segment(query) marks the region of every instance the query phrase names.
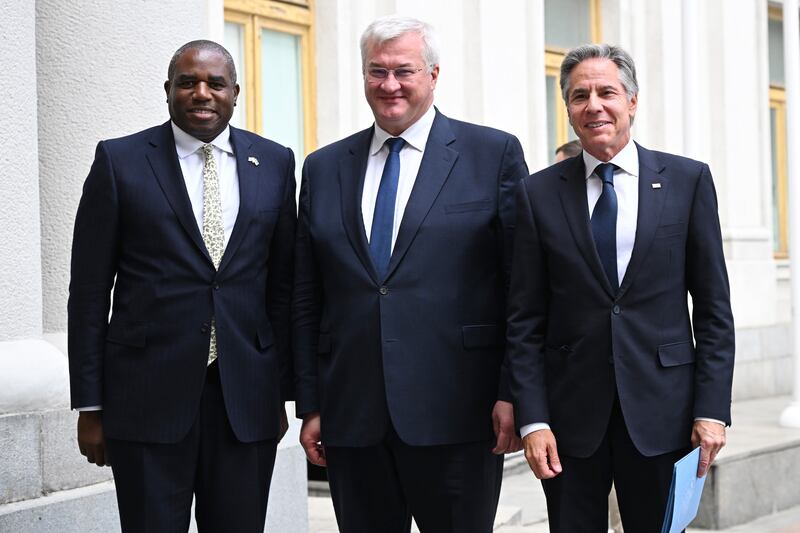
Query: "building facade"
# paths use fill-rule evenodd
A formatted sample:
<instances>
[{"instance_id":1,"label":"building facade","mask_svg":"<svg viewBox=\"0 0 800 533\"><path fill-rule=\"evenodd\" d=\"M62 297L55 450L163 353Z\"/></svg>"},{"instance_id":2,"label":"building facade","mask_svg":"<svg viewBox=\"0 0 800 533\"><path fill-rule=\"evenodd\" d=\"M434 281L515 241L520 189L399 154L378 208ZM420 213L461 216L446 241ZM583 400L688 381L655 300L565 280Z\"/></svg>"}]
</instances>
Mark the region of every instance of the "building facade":
<instances>
[{"instance_id":1,"label":"building facade","mask_svg":"<svg viewBox=\"0 0 800 533\"><path fill-rule=\"evenodd\" d=\"M0 240L4 267L0 295L0 531L110 531L116 519L110 471L85 464L74 441L76 415L69 411L66 354L66 310L72 225L82 186L98 141L134 132L168 119L162 88L169 59L176 48L190 39L209 38L225 43L236 59L242 91L234 122L294 148L299 165L304 154L372 124L371 113L364 100L358 38L373 18L396 12L422 18L437 27L441 43L441 70L435 104L449 116L507 130L521 139L532 172L552 163L554 147L572 137L558 86L558 67L566 49L586 41L617 43L630 52L637 63L640 91L634 138L648 148L683 154L709 163L715 179L737 331L737 364L734 381L735 401L791 393L793 381L788 198L791 182L790 154L800 152L800 141L791 135L789 88L785 58L799 43L784 35L783 17L800 18L795 0L788 14L779 0L467 0L457 3L432 0L163 0L158 2L94 0L75 2L10 0L0 18L0 65L10 76L0 123L9 143L0 154ZM268 521L275 532L307 531L305 461L296 440L297 422L279 450Z\"/></svg>"}]
</instances>

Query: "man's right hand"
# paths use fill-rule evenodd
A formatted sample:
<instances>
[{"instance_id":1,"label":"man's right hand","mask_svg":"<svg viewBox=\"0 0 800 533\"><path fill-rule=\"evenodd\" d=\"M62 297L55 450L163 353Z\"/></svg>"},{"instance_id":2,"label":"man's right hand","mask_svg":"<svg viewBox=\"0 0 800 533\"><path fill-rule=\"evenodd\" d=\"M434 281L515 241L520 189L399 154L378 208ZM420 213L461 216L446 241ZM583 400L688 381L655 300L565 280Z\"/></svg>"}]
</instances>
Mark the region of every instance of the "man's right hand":
<instances>
[{"instance_id":1,"label":"man's right hand","mask_svg":"<svg viewBox=\"0 0 800 533\"><path fill-rule=\"evenodd\" d=\"M304 416L299 439L301 445L304 449L308 459L312 464L323 467L327 466L325 455L325 451L321 441L321 435L320 412L314 412Z\"/></svg>"},{"instance_id":2,"label":"man's right hand","mask_svg":"<svg viewBox=\"0 0 800 533\"><path fill-rule=\"evenodd\" d=\"M551 479L560 473L562 469L558 455L555 436L551 430L547 429L541 429L528 434L523 439L523 446L526 458L530 467L537 479Z\"/></svg>"},{"instance_id":3,"label":"man's right hand","mask_svg":"<svg viewBox=\"0 0 800 533\"><path fill-rule=\"evenodd\" d=\"M102 411L81 411L79 415L77 427L77 439L80 453L86 457L89 462L101 466L111 465L109 459L104 436L102 422Z\"/></svg>"}]
</instances>

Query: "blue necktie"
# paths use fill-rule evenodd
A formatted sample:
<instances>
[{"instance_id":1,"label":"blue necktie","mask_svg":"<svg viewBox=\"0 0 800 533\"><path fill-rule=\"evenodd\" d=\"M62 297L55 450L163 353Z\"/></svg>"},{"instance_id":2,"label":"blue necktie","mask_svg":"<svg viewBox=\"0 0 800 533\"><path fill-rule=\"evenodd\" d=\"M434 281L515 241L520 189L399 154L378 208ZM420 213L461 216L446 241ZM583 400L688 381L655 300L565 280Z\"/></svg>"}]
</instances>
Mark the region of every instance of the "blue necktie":
<instances>
[{"instance_id":1,"label":"blue necktie","mask_svg":"<svg viewBox=\"0 0 800 533\"><path fill-rule=\"evenodd\" d=\"M401 138L390 138L385 141L389 148L389 152L383 170L377 196L371 229L369 246L372 258L380 279L384 278L387 272L391 254L392 238L395 206L400 168L400 162L399 153L406 142Z\"/></svg>"},{"instance_id":2,"label":"blue necktie","mask_svg":"<svg viewBox=\"0 0 800 533\"><path fill-rule=\"evenodd\" d=\"M615 293L619 288L617 265L616 229L618 208L616 193L614 187L614 171L617 166L609 163L605 163L598 166L595 171L602 181L602 193L595 206L591 220L591 226L597 250L603 267Z\"/></svg>"}]
</instances>

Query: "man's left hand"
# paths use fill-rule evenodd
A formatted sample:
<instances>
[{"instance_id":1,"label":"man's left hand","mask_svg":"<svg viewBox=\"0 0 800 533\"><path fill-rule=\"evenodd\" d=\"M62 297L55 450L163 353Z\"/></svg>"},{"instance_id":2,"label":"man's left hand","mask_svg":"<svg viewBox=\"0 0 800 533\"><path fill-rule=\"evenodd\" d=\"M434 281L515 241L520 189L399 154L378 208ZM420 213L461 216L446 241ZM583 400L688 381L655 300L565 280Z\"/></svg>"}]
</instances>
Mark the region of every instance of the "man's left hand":
<instances>
[{"instance_id":1,"label":"man's left hand","mask_svg":"<svg viewBox=\"0 0 800 533\"><path fill-rule=\"evenodd\" d=\"M493 427L496 438L496 444L492 451L495 454L500 455L515 452L522 449L522 442L515 429L513 406L510 402L499 400L495 404L492 413L492 417Z\"/></svg>"},{"instance_id":2,"label":"man's left hand","mask_svg":"<svg viewBox=\"0 0 800 533\"><path fill-rule=\"evenodd\" d=\"M700 457L697 473L697 477L701 477L705 475L719 452L726 443L726 430L724 425L715 422L704 420L695 420L693 427L691 441L693 447L701 446Z\"/></svg>"}]
</instances>

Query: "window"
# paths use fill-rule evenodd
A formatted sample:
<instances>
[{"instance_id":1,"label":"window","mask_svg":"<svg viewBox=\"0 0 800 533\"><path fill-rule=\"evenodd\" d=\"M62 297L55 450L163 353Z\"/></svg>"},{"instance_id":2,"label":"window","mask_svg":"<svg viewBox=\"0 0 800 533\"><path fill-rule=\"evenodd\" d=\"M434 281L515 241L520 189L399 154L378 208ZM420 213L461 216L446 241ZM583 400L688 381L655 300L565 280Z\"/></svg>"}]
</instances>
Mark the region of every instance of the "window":
<instances>
[{"instance_id":1,"label":"window","mask_svg":"<svg viewBox=\"0 0 800 533\"><path fill-rule=\"evenodd\" d=\"M554 161L556 147L576 137L569 123L559 84L560 66L566 53L569 49L582 44L600 41L600 0L544 0L546 50L545 55L547 102L548 151L550 163Z\"/></svg>"},{"instance_id":2,"label":"window","mask_svg":"<svg viewBox=\"0 0 800 533\"><path fill-rule=\"evenodd\" d=\"M768 42L770 93L771 167L773 210L773 250L775 258L788 258L788 188L786 151L787 147L786 134L785 88L783 42L782 11L779 7L770 6L768 22Z\"/></svg>"},{"instance_id":3,"label":"window","mask_svg":"<svg viewBox=\"0 0 800 533\"><path fill-rule=\"evenodd\" d=\"M315 85L313 63L313 0L276 1L272 0L225 0L225 45L232 54L237 65L241 91L232 121L233 125L251 130L291 148L298 161L315 148L316 140Z\"/></svg>"},{"instance_id":4,"label":"window","mask_svg":"<svg viewBox=\"0 0 800 533\"><path fill-rule=\"evenodd\" d=\"M784 89L770 88L770 95L771 161L773 204L773 250L776 258L788 258L788 221L787 200L788 196L786 146L786 130L785 93Z\"/></svg>"}]
</instances>

